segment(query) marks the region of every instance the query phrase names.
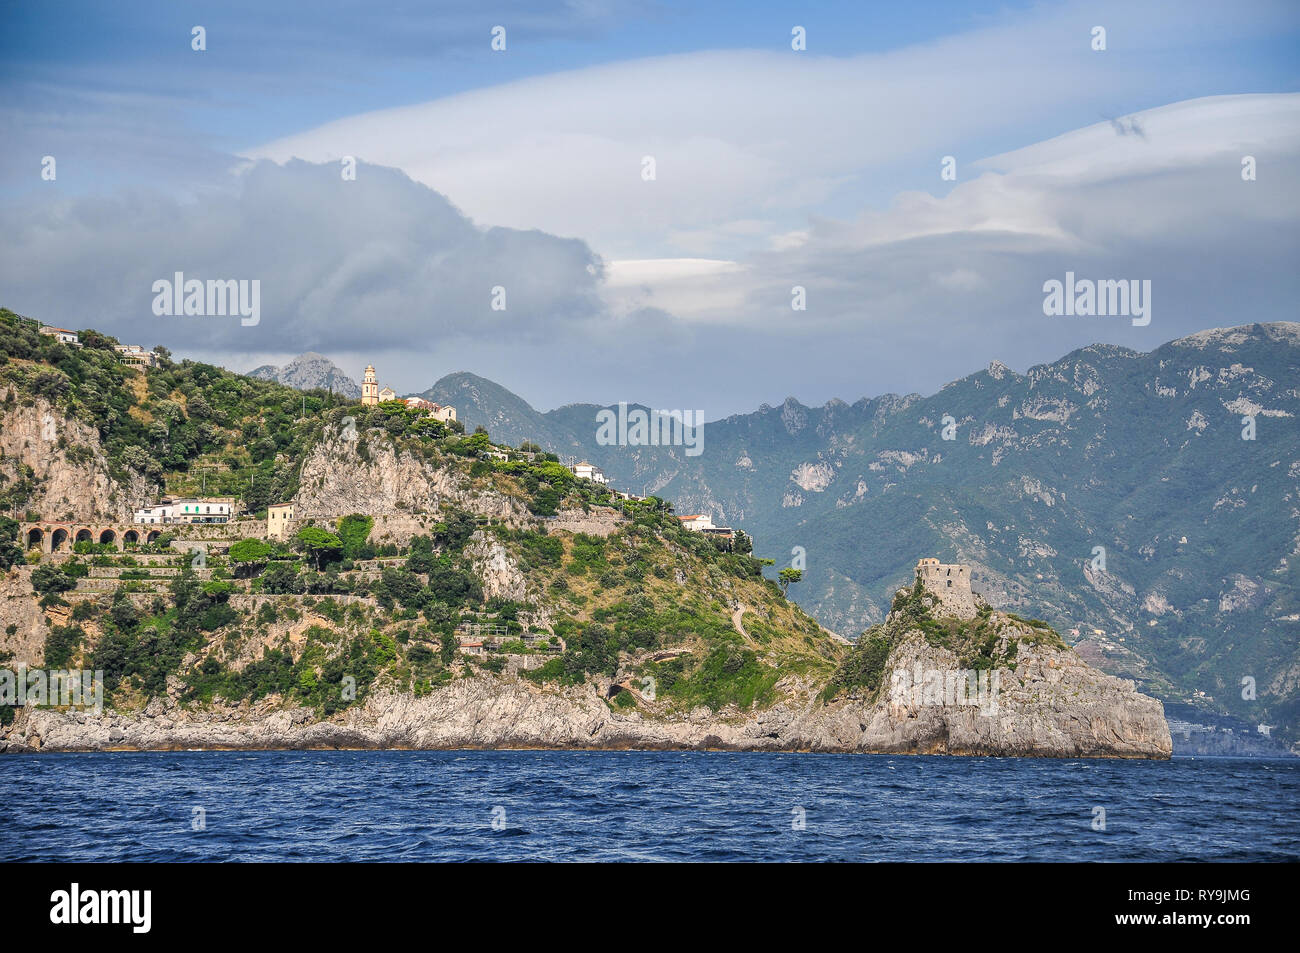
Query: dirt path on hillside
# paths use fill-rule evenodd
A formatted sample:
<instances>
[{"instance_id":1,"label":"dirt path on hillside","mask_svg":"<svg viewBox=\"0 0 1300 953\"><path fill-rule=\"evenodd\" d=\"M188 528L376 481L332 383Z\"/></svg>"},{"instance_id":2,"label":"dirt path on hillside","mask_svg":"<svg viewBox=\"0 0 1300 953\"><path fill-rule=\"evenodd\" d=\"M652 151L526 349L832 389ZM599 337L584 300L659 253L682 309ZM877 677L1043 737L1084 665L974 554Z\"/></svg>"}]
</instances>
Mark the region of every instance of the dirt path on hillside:
<instances>
[{"instance_id":1,"label":"dirt path on hillside","mask_svg":"<svg viewBox=\"0 0 1300 953\"><path fill-rule=\"evenodd\" d=\"M742 616L747 609L745 605L741 605L736 608L732 614L731 620L734 628L748 641L752 641L746 631L743 627L741 621Z\"/></svg>"}]
</instances>

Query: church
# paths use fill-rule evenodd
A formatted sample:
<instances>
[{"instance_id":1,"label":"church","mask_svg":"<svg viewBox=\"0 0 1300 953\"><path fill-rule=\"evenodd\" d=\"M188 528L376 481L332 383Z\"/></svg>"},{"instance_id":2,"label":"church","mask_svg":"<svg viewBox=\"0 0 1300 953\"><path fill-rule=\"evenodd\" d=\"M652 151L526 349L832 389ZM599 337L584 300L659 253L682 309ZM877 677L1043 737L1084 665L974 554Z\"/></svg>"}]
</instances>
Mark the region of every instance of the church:
<instances>
[{"instance_id":1,"label":"church","mask_svg":"<svg viewBox=\"0 0 1300 953\"><path fill-rule=\"evenodd\" d=\"M366 366L361 387L362 391L362 405L372 406L397 399L396 393L389 387L379 388L376 371L373 365ZM416 397L405 398L407 406L419 410L424 410L431 416L445 423L456 419L456 411L454 407L441 405Z\"/></svg>"}]
</instances>

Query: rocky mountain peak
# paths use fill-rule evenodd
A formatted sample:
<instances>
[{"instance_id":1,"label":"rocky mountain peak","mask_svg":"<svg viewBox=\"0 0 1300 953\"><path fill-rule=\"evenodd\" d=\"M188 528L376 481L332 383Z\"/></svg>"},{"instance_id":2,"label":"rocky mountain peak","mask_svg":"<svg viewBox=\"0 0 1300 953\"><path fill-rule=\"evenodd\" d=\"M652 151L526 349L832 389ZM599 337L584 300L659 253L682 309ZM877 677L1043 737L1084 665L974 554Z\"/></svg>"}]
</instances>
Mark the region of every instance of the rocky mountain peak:
<instances>
[{"instance_id":1,"label":"rocky mountain peak","mask_svg":"<svg viewBox=\"0 0 1300 953\"><path fill-rule=\"evenodd\" d=\"M357 383L329 359L318 353L309 351L300 355L281 367L264 365L249 372L248 376L264 380L271 380L300 390L323 389L353 399L360 397L361 391Z\"/></svg>"}]
</instances>

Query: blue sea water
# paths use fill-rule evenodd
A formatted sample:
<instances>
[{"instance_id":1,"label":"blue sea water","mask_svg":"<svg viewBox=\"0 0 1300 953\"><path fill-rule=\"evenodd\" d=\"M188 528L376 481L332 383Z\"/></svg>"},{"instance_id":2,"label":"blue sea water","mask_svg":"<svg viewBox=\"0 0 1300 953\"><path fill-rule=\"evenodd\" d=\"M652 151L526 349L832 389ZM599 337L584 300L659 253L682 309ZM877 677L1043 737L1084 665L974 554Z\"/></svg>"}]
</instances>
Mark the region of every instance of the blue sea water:
<instances>
[{"instance_id":1,"label":"blue sea water","mask_svg":"<svg viewBox=\"0 0 1300 953\"><path fill-rule=\"evenodd\" d=\"M223 752L60 754L0 757L0 861L440 861L451 860L780 861L1163 861L1176 860L1271 861L1300 859L1300 760L1178 759L1167 762L741 753L459 751L451 752Z\"/></svg>"}]
</instances>

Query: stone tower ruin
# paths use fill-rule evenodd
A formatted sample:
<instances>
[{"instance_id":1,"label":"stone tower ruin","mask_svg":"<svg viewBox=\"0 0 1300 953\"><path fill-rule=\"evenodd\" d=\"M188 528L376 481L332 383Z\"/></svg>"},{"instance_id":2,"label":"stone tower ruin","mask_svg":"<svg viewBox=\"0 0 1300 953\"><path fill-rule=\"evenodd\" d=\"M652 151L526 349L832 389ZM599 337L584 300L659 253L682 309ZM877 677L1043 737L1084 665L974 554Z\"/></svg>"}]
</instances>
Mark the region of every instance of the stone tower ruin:
<instances>
[{"instance_id":1,"label":"stone tower ruin","mask_svg":"<svg viewBox=\"0 0 1300 953\"><path fill-rule=\"evenodd\" d=\"M937 558L929 557L918 560L915 573L925 589L938 598L940 605L940 614L949 614L965 619L974 617L978 610L976 596L971 587L971 568L963 564L941 564Z\"/></svg>"}]
</instances>

